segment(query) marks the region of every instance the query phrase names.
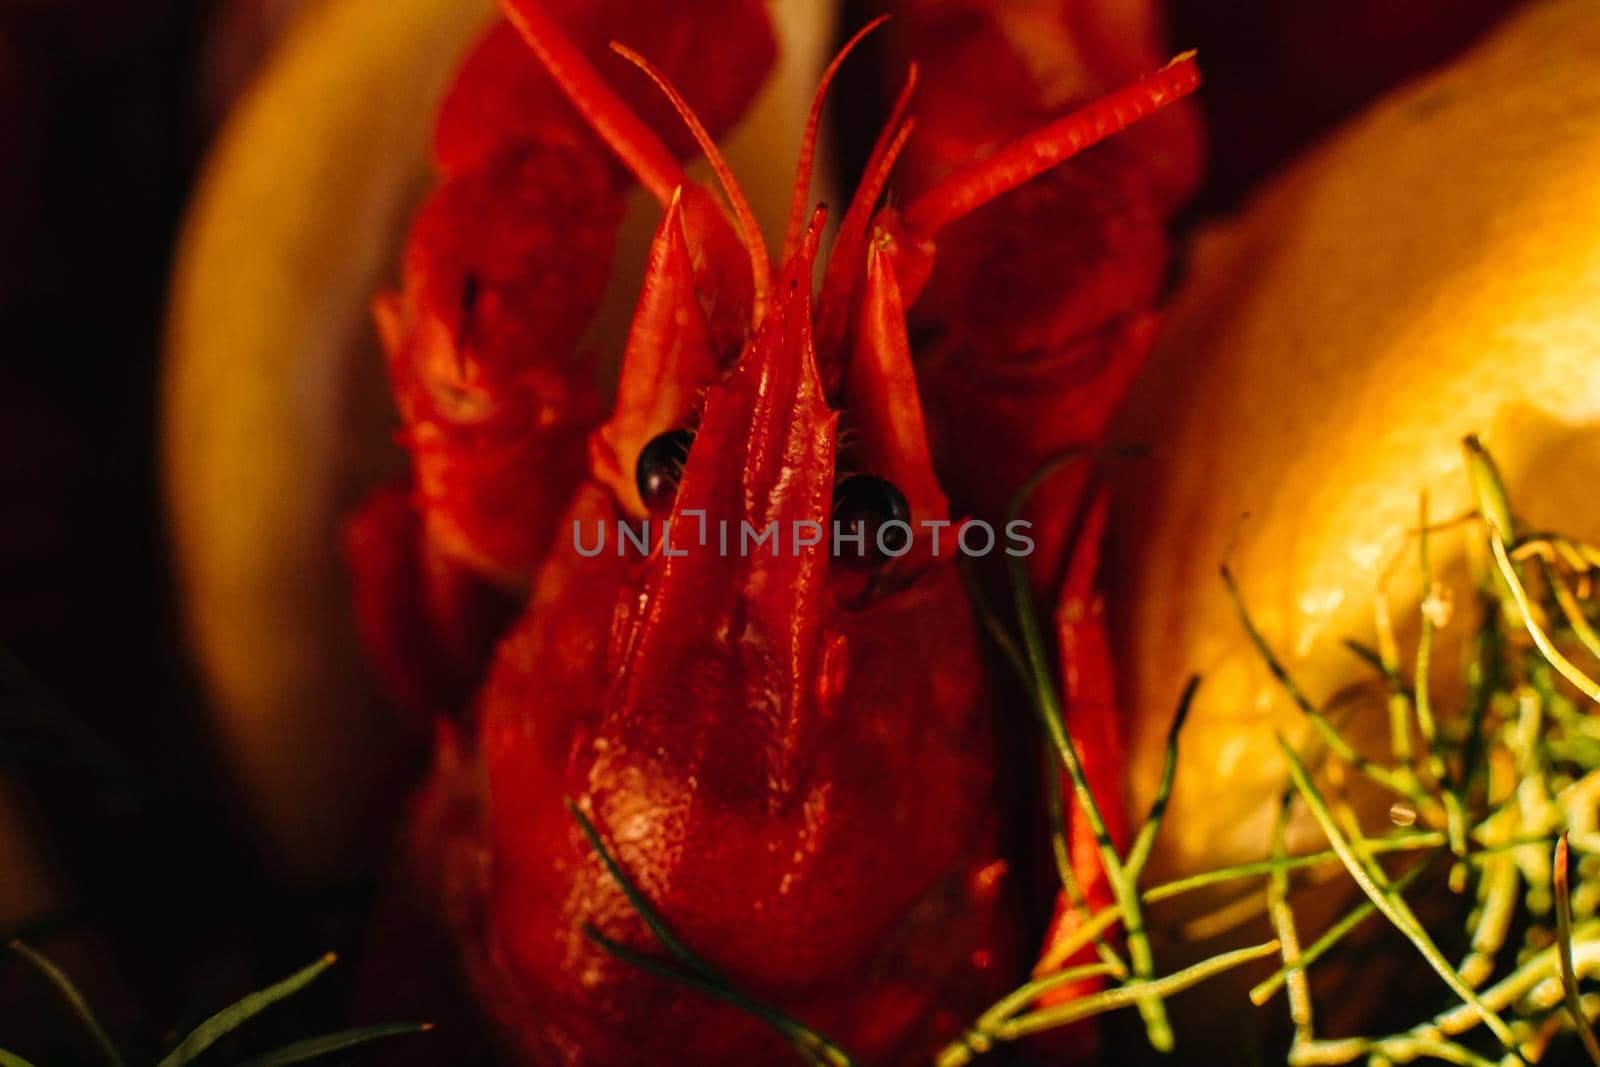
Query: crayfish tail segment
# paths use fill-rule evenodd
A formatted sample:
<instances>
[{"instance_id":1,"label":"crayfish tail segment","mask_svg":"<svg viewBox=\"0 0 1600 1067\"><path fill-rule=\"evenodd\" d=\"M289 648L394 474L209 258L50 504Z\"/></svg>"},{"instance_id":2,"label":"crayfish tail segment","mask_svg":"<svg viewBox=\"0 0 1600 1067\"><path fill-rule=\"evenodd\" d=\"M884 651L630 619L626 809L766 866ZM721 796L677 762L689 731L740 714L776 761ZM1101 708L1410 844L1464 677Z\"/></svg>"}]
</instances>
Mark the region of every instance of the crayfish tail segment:
<instances>
[{"instance_id":1,"label":"crayfish tail segment","mask_svg":"<svg viewBox=\"0 0 1600 1067\"><path fill-rule=\"evenodd\" d=\"M654 238L640 297L624 353L615 407L609 420L590 441L591 468L597 480L611 487L626 512L642 518L647 512L634 476L636 458L654 436L683 426L699 394L714 380L720 367L706 318L698 299L690 251L684 231L681 189L672 199Z\"/></svg>"},{"instance_id":2,"label":"crayfish tail segment","mask_svg":"<svg viewBox=\"0 0 1600 1067\"><path fill-rule=\"evenodd\" d=\"M855 417L860 452L866 468L892 481L905 497L914 520L942 521L948 518L948 502L935 477L905 324L905 312L893 265L885 249L875 240L867 249L866 283L858 310L853 351L845 375L845 401Z\"/></svg>"},{"instance_id":3,"label":"crayfish tail segment","mask_svg":"<svg viewBox=\"0 0 1600 1067\"><path fill-rule=\"evenodd\" d=\"M950 223L969 214L990 201L1197 90L1202 80L1194 52L1178 55L1162 69L1094 101L1056 121L1007 144L988 157L961 167L915 199L905 210L905 222L912 231L929 239Z\"/></svg>"}]
</instances>

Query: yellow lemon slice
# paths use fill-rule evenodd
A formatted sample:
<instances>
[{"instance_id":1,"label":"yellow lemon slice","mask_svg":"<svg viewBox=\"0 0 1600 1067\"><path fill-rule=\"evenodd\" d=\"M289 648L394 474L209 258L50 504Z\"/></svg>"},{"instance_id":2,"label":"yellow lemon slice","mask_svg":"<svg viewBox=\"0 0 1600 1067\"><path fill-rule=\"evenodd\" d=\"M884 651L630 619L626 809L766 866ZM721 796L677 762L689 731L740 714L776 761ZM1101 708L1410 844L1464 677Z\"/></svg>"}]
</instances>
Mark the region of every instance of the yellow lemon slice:
<instances>
[{"instance_id":1,"label":"yellow lemon slice","mask_svg":"<svg viewBox=\"0 0 1600 1067\"><path fill-rule=\"evenodd\" d=\"M292 874L327 869L357 859L346 851L396 752L398 733L359 679L339 566L337 522L387 460L386 408L368 312L370 297L392 273L406 219L430 179L426 151L438 99L467 43L492 14L491 0L325 0L296 21L235 111L208 159L182 238L170 298L163 404L164 458L169 511L190 632L226 750L279 859Z\"/></svg>"},{"instance_id":2,"label":"yellow lemon slice","mask_svg":"<svg viewBox=\"0 0 1600 1067\"><path fill-rule=\"evenodd\" d=\"M1158 873L1187 872L1265 855L1284 768L1273 734L1302 740L1308 727L1251 650L1217 573L1226 559L1267 639L1314 700L1324 700L1369 674L1340 639L1374 640L1374 602L1386 569L1403 554L1425 490L1435 519L1458 516L1471 507L1459 440L1477 431L1498 459L1524 517L1584 537L1600 535L1600 138L1600 13L1589 0L1550 0L1533 5L1458 63L1391 94L1270 185L1236 218L1202 237L1161 342L1121 426L1123 436L1153 444L1150 462L1129 469L1111 534L1115 639L1134 731L1130 757L1132 811L1144 811L1156 786L1165 731L1186 675L1203 674L1159 850ZM1395 619L1414 618L1421 588L1412 547L1392 591ZM1460 570L1463 541L1439 538L1435 561L1441 571ZM1460 614L1442 635L1463 637L1473 621ZM1454 674L1458 663L1441 652L1434 675ZM1382 708L1361 712L1385 737Z\"/></svg>"}]
</instances>

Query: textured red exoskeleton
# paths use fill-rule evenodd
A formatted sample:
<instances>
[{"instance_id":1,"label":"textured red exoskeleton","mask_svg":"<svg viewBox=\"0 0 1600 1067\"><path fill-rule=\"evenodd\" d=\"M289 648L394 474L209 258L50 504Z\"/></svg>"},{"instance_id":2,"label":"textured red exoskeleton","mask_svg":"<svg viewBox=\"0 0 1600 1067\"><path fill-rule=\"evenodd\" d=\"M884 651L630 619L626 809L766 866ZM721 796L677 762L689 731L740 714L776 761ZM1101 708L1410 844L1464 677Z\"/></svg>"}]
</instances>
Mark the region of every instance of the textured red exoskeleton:
<instances>
[{"instance_id":1,"label":"textured red exoskeleton","mask_svg":"<svg viewBox=\"0 0 1600 1067\"><path fill-rule=\"evenodd\" d=\"M670 929L743 990L824 1031L870 1063L915 1062L1015 977L1016 918L997 838L996 687L954 558L917 547L864 572L831 558L827 541L771 554L582 554L567 531L670 517L678 531L711 520L827 524L844 477L863 472L896 485L913 522L966 514L994 520L1023 478L1065 444L1095 438L1148 338L1150 291L1120 259L1134 223L1093 224L1122 189L1129 217L1158 231L1182 181L1124 160L1055 187L1063 160L1191 92L1199 77L1187 56L1075 112L1065 106L954 167L938 153L960 143L957 118L910 106L913 73L873 151L812 293L823 212L809 210L810 163L828 68L807 133L786 241L775 270L712 137L741 111L773 54L760 0L710 0L670 6L504 0L505 20L471 56L442 112L435 151L443 177L412 228L402 293L379 301L378 316L414 468L411 485L379 494L350 526L359 613L374 653L407 701L440 714L435 771L417 806L412 833L418 863L455 932L480 999L528 1060L544 1063L769 1063L786 1053L759 1020L613 957L583 930L658 957L659 945L562 802L570 797ZM663 207L609 415L574 347L597 302L630 178ZM1006 249L1026 229L1040 245L1024 258L1071 263L1049 278L1085 277L1092 293L1010 292L1043 303L986 343L973 343ZM1069 697L1109 680L1096 614L1069 609L1062 633ZM643 498L635 471L648 444L672 432L693 436L670 499ZM1076 522L1080 484L1047 498L1039 581L1048 583ZM1113 808L1115 729L1108 712L1073 729ZM683 175L684 128L713 163L732 211ZM1050 207L1099 183L1096 200L1057 214L1085 247L1050 242ZM903 212L877 204L903 153L915 159ZM1067 604L1091 595L1093 552L1077 552ZM929 19L907 3L907 49ZM1113 256L1104 283L1082 262Z\"/></svg>"}]
</instances>

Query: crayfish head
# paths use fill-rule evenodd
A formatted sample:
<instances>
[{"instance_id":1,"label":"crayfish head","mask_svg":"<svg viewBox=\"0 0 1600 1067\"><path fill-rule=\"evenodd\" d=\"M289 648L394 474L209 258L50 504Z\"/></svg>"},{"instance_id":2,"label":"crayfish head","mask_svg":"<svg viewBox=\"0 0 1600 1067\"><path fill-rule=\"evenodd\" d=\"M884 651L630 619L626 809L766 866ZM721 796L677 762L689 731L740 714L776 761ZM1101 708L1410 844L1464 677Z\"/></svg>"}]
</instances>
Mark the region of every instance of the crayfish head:
<instances>
[{"instance_id":1,"label":"crayfish head","mask_svg":"<svg viewBox=\"0 0 1600 1067\"><path fill-rule=\"evenodd\" d=\"M746 600L749 589L787 598L777 616L785 630L799 614L817 615L817 604L856 608L891 597L931 566L948 564L956 555L946 499L934 475L888 237L876 231L863 252L862 284L843 354L833 359L833 389L819 364L811 283L825 211L819 207L774 281L767 311L731 360L720 352L707 321L682 221L682 197L672 198L658 231L627 348L613 416L591 438L592 474L614 497L619 523L630 523L652 546L652 580L666 587L694 586L696 602ZM752 620L767 613L758 605L739 612Z\"/></svg>"},{"instance_id":2,"label":"crayfish head","mask_svg":"<svg viewBox=\"0 0 1600 1067\"><path fill-rule=\"evenodd\" d=\"M760 1027L732 1013L707 1026L707 1004L693 991L662 984L582 938L585 922L613 941L655 956L660 948L560 802L570 796L673 932L746 991L779 1004L874 1059L899 1061L992 995L1011 951L996 845L992 706L976 627L953 561L910 552L863 570L836 555L831 522L843 499L861 505L855 478L900 479L899 505L910 518L942 506L922 444L915 454L894 452L922 439L899 390L911 387L904 345L871 353L877 362L844 375L842 397L861 399L861 411L829 403L815 352L811 287L819 220L774 280L768 312L726 371L684 349L643 363L654 381L663 366L711 369L689 427L671 504L636 520L603 477L590 484L570 512L583 544L559 545L537 582L534 608L503 645L480 710L494 885L487 901L496 961L489 979L537 1046L562 1019L560 1040L616 1053L618 1061L763 1062ZM652 524L650 551L642 555L610 538L594 549L596 519ZM862 305L884 319L861 336L889 336L893 279L879 259ZM844 456L893 458L873 474L840 472ZM752 1041L737 1054L705 1044L714 1038ZM595 446L615 467L617 434ZM670 259L676 238L668 231L658 251Z\"/></svg>"},{"instance_id":3,"label":"crayfish head","mask_svg":"<svg viewBox=\"0 0 1600 1067\"><path fill-rule=\"evenodd\" d=\"M716 251L707 241L706 212L718 210L704 189L680 184L664 205L624 354L615 409L590 440L591 472L613 500L617 523L608 540L622 552L625 535L652 546L615 596L604 704L630 720L630 737L694 737L686 723L714 722L719 736L746 735L739 743L713 746L726 765L719 777L782 793L798 780L811 732L854 699L856 678L870 677L890 694L919 692L923 679L940 677L941 646L978 644L955 564L957 538L932 465L896 272L909 240L889 215L885 227L868 227L875 202L911 127L897 113L869 179L851 201L816 301L813 294L825 207L803 215L815 122L808 132L787 235L775 278L745 226L755 298L744 305L748 330L737 341L718 325L726 309L704 283ZM739 219L748 215L744 198L709 140L702 140ZM677 93L642 58L628 56L679 105ZM901 633L903 648L876 638L878 631ZM608 530L585 535L604 554ZM906 635L934 634L928 649ZM815 116L840 53L818 93ZM700 132L693 114L681 107L686 124Z\"/></svg>"},{"instance_id":4,"label":"crayfish head","mask_svg":"<svg viewBox=\"0 0 1600 1067\"><path fill-rule=\"evenodd\" d=\"M637 969L582 932L657 958L662 949L615 874L624 870L668 928L740 989L807 1020L873 1062L915 1062L996 992L1013 949L996 842L992 704L980 639L946 528L942 553L925 523L949 527L945 497L934 479L889 240L866 225L875 194L858 197L852 240L835 244L834 331L821 344L812 288L824 213L811 211L771 271L734 183L720 172L736 216L731 227L705 191L684 184L596 81L573 64L558 64L644 182L668 190L624 356L615 409L590 438L590 480L577 493L523 618L501 645L478 709L478 763L442 764L433 811L417 820L437 871L490 1003L540 1062L580 1047L591 1062L775 1062L783 1053L759 1022ZM520 4L523 31L551 55L561 44L533 4ZM609 868L562 801L572 800L613 855ZM743 274L749 290L706 283Z\"/></svg>"}]
</instances>

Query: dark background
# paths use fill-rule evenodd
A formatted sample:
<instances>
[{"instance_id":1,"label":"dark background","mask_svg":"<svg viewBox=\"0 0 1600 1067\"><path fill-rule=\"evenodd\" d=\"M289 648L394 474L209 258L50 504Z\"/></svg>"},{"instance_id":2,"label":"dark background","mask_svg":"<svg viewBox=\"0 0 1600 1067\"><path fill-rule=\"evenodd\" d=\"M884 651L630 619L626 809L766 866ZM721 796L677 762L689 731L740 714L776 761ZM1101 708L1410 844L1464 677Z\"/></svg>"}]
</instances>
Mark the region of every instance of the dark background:
<instances>
[{"instance_id":1,"label":"dark background","mask_svg":"<svg viewBox=\"0 0 1600 1067\"><path fill-rule=\"evenodd\" d=\"M167 1029L192 1024L238 995L287 974L332 948L354 949L370 889L359 885L286 893L266 882L230 818L231 793L214 760L200 696L183 647L163 526L156 442L159 341L169 259L193 172L225 102L275 14L254 0L226 11L196 0L0 0L0 770L16 806L62 876L65 910L27 921L20 932L77 977L109 1028L132 1052L153 1051ZM90 1052L77 1027L38 974L10 955L0 957L0 1043L51 1064L79 1062ZM307 1015L330 1014L342 989L337 970L302 1002ZM270 1041L271 1020L252 1037Z\"/></svg>"}]
</instances>

